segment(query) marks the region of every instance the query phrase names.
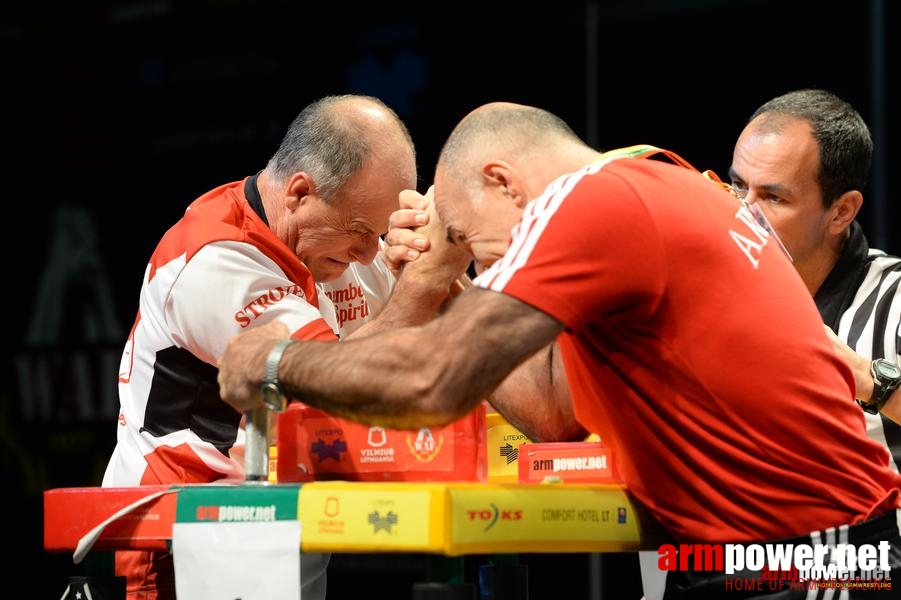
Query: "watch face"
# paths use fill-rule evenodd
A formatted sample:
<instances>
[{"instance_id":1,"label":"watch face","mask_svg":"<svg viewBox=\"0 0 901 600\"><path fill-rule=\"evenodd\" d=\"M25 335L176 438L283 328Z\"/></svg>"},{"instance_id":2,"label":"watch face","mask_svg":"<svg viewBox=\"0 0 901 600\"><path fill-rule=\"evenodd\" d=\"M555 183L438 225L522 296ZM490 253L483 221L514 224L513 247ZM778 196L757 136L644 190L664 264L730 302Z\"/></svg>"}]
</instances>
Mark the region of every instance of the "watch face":
<instances>
[{"instance_id":1,"label":"watch face","mask_svg":"<svg viewBox=\"0 0 901 600\"><path fill-rule=\"evenodd\" d=\"M884 360L880 360L875 362L875 368L880 378L893 379L901 378L901 367L890 361Z\"/></svg>"},{"instance_id":2,"label":"watch face","mask_svg":"<svg viewBox=\"0 0 901 600\"><path fill-rule=\"evenodd\" d=\"M269 410L279 412L285 409L285 398L281 391L276 384L270 382L262 383L261 390L261 394L262 400Z\"/></svg>"}]
</instances>

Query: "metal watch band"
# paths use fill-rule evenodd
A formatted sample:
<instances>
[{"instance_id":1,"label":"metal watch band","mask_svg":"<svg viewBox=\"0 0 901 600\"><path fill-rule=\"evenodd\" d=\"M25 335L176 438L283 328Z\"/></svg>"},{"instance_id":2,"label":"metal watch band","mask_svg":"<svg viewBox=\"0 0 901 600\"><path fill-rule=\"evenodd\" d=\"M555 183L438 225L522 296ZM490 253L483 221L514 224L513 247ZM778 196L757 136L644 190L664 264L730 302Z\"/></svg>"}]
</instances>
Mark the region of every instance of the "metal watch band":
<instances>
[{"instance_id":1,"label":"metal watch band","mask_svg":"<svg viewBox=\"0 0 901 600\"><path fill-rule=\"evenodd\" d=\"M281 358L286 348L295 341L292 339L286 339L278 342L271 350L267 358L263 381L266 382L278 384L278 370Z\"/></svg>"},{"instance_id":2,"label":"metal watch band","mask_svg":"<svg viewBox=\"0 0 901 600\"><path fill-rule=\"evenodd\" d=\"M266 361L263 380L261 386L261 394L263 402L270 410L278 412L284 410L286 403L286 399L281 385L278 379L278 369L284 350L296 340L290 339L286 339L278 342L271 350ZM274 394L278 398L273 398Z\"/></svg>"}]
</instances>

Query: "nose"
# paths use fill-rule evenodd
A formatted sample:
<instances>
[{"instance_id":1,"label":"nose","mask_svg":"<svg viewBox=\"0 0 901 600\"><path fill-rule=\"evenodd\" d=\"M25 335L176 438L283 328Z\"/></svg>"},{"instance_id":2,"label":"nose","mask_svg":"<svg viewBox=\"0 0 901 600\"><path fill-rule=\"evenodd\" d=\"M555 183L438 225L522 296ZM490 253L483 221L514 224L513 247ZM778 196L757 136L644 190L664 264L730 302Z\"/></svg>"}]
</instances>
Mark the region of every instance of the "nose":
<instances>
[{"instance_id":1,"label":"nose","mask_svg":"<svg viewBox=\"0 0 901 600\"><path fill-rule=\"evenodd\" d=\"M379 250L379 236L373 233L362 236L354 243L350 250L350 254L353 261L360 263L364 265L368 265L373 261Z\"/></svg>"}]
</instances>

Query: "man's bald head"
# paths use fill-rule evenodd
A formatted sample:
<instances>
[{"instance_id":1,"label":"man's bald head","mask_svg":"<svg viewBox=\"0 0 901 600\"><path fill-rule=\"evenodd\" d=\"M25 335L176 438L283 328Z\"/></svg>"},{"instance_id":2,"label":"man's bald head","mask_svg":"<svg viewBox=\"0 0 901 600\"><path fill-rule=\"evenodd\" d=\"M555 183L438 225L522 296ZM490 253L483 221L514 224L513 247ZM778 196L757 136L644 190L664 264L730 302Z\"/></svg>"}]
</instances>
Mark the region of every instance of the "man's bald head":
<instances>
[{"instance_id":1,"label":"man's bald head","mask_svg":"<svg viewBox=\"0 0 901 600\"><path fill-rule=\"evenodd\" d=\"M493 102L479 107L469 113L454 129L448 138L439 156L439 164L456 175L468 165L481 162L488 156L510 160L513 156L521 160L531 158L535 152L545 152L549 143L561 140L584 144L563 120L548 111L534 107L505 102Z\"/></svg>"},{"instance_id":2,"label":"man's bald head","mask_svg":"<svg viewBox=\"0 0 901 600\"><path fill-rule=\"evenodd\" d=\"M541 194L553 180L588 165L599 157L598 153L582 141L562 119L544 109L505 102L495 102L478 107L464 117L451 133L441 152L435 174L434 203L438 214L447 227L448 239L470 252L481 266L489 266L506 251L511 229L521 218L526 205Z\"/></svg>"}]
</instances>

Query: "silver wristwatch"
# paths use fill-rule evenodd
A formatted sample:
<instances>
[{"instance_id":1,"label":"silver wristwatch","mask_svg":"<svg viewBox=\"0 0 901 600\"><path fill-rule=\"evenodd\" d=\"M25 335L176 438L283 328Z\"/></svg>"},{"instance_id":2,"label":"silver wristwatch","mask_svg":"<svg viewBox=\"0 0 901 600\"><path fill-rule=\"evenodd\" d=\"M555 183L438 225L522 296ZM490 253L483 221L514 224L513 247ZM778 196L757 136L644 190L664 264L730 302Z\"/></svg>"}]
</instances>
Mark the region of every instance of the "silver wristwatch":
<instances>
[{"instance_id":1,"label":"silver wristwatch","mask_svg":"<svg viewBox=\"0 0 901 600\"><path fill-rule=\"evenodd\" d=\"M266 363L263 380L261 386L261 398L266 407L270 410L276 412L281 412L285 410L287 404L287 400L282 387L278 379L278 370L280 361L286 348L296 340L291 339L280 340L273 348L268 355Z\"/></svg>"}]
</instances>

